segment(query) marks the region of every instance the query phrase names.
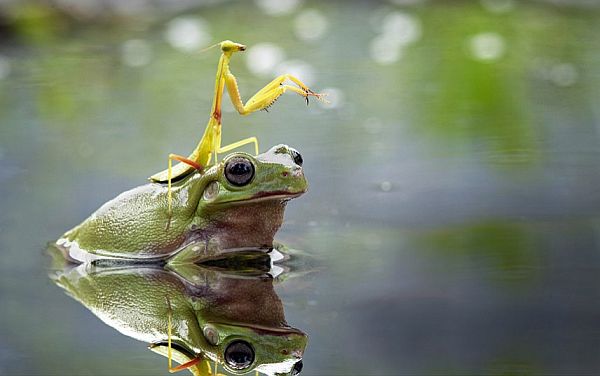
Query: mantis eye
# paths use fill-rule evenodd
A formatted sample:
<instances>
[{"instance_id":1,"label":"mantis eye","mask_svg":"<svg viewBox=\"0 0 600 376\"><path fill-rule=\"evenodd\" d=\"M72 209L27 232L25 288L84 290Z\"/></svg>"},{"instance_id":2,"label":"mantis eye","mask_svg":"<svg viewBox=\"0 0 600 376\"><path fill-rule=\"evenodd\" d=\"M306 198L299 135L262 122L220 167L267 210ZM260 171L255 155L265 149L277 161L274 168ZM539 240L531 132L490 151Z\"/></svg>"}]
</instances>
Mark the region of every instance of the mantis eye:
<instances>
[{"instance_id":1,"label":"mantis eye","mask_svg":"<svg viewBox=\"0 0 600 376\"><path fill-rule=\"evenodd\" d=\"M291 149L290 147L290 154L292 157L294 161L298 166L302 166L303 162L303 159L300 153L294 149Z\"/></svg>"},{"instance_id":2,"label":"mantis eye","mask_svg":"<svg viewBox=\"0 0 600 376\"><path fill-rule=\"evenodd\" d=\"M237 186L243 186L248 184L252 179L254 175L254 166L247 158L237 157L230 160L225 167L225 177L232 185Z\"/></svg>"},{"instance_id":3,"label":"mantis eye","mask_svg":"<svg viewBox=\"0 0 600 376\"><path fill-rule=\"evenodd\" d=\"M246 342L241 340L237 340L228 345L225 351L225 360L230 367L237 370L241 370L246 368L250 366L254 361L255 356L254 351L250 344Z\"/></svg>"}]
</instances>

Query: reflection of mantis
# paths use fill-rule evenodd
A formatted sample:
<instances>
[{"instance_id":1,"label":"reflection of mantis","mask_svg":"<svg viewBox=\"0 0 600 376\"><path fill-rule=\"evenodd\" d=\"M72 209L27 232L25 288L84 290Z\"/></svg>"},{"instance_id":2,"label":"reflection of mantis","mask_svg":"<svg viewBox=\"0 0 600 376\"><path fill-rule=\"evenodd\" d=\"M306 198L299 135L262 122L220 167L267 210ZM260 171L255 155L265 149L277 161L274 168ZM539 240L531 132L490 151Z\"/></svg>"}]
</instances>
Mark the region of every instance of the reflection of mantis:
<instances>
[{"instance_id":1,"label":"reflection of mantis","mask_svg":"<svg viewBox=\"0 0 600 376\"><path fill-rule=\"evenodd\" d=\"M169 213L171 213L171 182L187 176L195 169L200 171L211 163L211 157L214 153L214 162L217 162L217 155L247 144L254 144L256 154L258 154L258 142L256 137L250 137L225 146L221 146L221 108L223 92L226 85L231 100L236 110L242 115L246 115L256 111L266 109L270 106L284 93L288 90L295 92L305 98L308 105L308 97L312 96L322 100L324 94L318 94L312 91L297 78L289 74L284 74L276 78L260 90L244 104L241 99L236 79L229 69L229 60L234 52L244 51L247 46L227 40L220 43L222 53L217 69L214 98L210 117L204 135L192 153L187 158L176 154L169 154L168 169L149 177L151 181L163 183L168 182L168 193ZM282 83L287 80L291 81L299 87ZM182 162L173 167L172 163L173 159Z\"/></svg>"},{"instance_id":2,"label":"reflection of mantis","mask_svg":"<svg viewBox=\"0 0 600 376\"><path fill-rule=\"evenodd\" d=\"M167 295L166 299L168 311L167 315L168 319L168 342L167 346L168 368L169 372L172 373L191 368L195 366L202 361L202 357L195 357L188 361L182 361L180 365L175 367L172 366L173 351L172 350L172 309L170 300ZM197 369L199 374L202 370L201 366L203 365L208 368L208 372L205 373L208 375L210 374L210 366L208 362L207 362L192 370L192 374ZM215 369L216 372L216 366Z\"/></svg>"}]
</instances>

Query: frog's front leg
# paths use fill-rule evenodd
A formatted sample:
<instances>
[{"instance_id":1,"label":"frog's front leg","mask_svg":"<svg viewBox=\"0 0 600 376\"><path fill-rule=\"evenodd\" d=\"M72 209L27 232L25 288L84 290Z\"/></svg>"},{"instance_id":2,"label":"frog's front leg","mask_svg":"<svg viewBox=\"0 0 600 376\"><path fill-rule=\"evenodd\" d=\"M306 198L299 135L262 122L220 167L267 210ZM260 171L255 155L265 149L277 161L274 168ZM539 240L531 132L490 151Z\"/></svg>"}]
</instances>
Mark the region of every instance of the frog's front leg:
<instances>
[{"instance_id":1,"label":"frog's front leg","mask_svg":"<svg viewBox=\"0 0 600 376\"><path fill-rule=\"evenodd\" d=\"M216 246L215 244L209 241L203 242L194 242L188 245L182 249L176 254L171 257L167 262L167 266L170 268L174 268L178 267L182 265L191 265L205 261L209 253L213 253Z\"/></svg>"},{"instance_id":2,"label":"frog's front leg","mask_svg":"<svg viewBox=\"0 0 600 376\"><path fill-rule=\"evenodd\" d=\"M318 94L309 89L302 81L290 74L284 74L276 78L260 90L244 104L241 99L237 82L234 75L229 72L225 75L225 81L230 98L236 109L242 115L246 115L259 110L266 109L270 106L284 93L289 89L306 98L308 105L308 99L311 95L320 100L324 100L324 94ZM282 83L287 80L294 82L298 87Z\"/></svg>"}]
</instances>

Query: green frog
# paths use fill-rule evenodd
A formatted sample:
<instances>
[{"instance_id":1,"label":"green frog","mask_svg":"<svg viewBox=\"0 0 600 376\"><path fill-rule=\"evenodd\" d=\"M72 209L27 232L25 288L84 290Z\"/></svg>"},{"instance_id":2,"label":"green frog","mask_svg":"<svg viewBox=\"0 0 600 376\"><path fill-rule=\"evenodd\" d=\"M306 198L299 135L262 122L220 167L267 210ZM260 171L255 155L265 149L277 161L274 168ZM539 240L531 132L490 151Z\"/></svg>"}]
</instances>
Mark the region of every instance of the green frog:
<instances>
[{"instance_id":1,"label":"green frog","mask_svg":"<svg viewBox=\"0 0 600 376\"><path fill-rule=\"evenodd\" d=\"M132 264L108 266L96 266L89 264L61 264L51 248L50 253L56 260L51 277L55 283L104 322L125 335L147 343L152 351L168 358L170 371L187 369L197 376L216 374L218 370L211 370L211 364L225 369L231 374L242 374L254 370L268 375L297 374L302 370L302 360L307 342L306 334L286 323L282 302L274 290L274 279L264 270L257 268L240 271L222 271L205 266L190 264L176 266L151 264L139 265ZM176 360L181 366L171 367L170 359Z\"/></svg>"},{"instance_id":2,"label":"green frog","mask_svg":"<svg viewBox=\"0 0 600 376\"><path fill-rule=\"evenodd\" d=\"M126 191L102 206L82 223L65 233L55 244L69 260L81 263L104 261L172 262L177 263L199 262L221 258L230 253L251 249L269 251L273 246L273 237L282 224L285 206L289 200L302 194L308 189L302 166L302 156L294 149L285 145L276 145L266 152L255 156L244 153L233 153L201 173L195 172L172 183L172 208L170 212L166 184L151 183Z\"/></svg>"}]
</instances>

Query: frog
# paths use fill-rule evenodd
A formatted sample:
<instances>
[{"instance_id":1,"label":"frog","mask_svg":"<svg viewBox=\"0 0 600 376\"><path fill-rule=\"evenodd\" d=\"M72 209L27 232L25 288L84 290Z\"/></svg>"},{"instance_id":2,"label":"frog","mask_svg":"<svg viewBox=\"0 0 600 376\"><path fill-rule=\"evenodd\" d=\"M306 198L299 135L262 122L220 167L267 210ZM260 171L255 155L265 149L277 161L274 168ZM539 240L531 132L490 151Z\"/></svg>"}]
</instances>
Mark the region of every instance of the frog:
<instances>
[{"instance_id":1,"label":"frog","mask_svg":"<svg viewBox=\"0 0 600 376\"><path fill-rule=\"evenodd\" d=\"M261 268L247 268L243 270L222 270L201 264L180 265L134 264L102 265L61 263L54 248L50 248L51 256L57 258L49 277L70 296L80 303L106 324L127 336L146 343L151 351L169 359L169 371L174 372L186 369L195 375L217 375L218 369L211 370L209 366L221 367L230 374L244 374L254 370L268 375L297 374L303 369L302 359L308 342L308 334L287 324L283 305L274 288L277 281ZM171 359L177 362L180 366L171 366ZM82 335L87 329L81 327Z\"/></svg>"},{"instance_id":2,"label":"frog","mask_svg":"<svg viewBox=\"0 0 600 376\"><path fill-rule=\"evenodd\" d=\"M122 193L103 205L80 224L68 231L54 243L66 258L75 263L105 262L180 263L193 263L225 257L229 254L248 251L268 252L273 248L274 236L282 225L286 203L307 191L308 185L303 169L303 158L297 150L281 143L256 156L241 152L231 153L218 163L201 172L197 171L173 182L171 189L172 195L172 207L169 211L168 187L165 183L151 182Z\"/></svg>"}]
</instances>

